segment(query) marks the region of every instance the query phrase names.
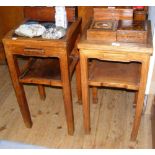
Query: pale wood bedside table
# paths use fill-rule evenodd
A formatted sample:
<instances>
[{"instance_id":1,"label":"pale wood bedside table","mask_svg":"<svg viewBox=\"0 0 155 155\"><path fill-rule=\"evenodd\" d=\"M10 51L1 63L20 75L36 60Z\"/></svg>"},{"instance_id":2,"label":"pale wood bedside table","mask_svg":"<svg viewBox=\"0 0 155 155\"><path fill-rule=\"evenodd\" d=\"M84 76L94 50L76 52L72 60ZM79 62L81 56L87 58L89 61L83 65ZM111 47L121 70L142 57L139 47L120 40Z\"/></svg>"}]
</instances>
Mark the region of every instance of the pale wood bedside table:
<instances>
[{"instance_id":1,"label":"pale wood bedside table","mask_svg":"<svg viewBox=\"0 0 155 155\"><path fill-rule=\"evenodd\" d=\"M148 34L148 38L147 42L143 44L141 43L128 43L118 42L114 44L111 42L106 42L98 40L97 41L93 40L87 40L86 36L87 30L90 26L91 21L87 26L79 43L78 42L78 47L80 51L80 55L81 73L82 96L83 106L84 124L85 132L90 134L90 114L89 91L89 86L93 86L94 88L102 86L107 87L121 88L131 90L137 91L136 98L136 108L132 131L131 136L131 140L136 140L140 123L143 106L145 91L147 77L149 66L149 60L151 55L153 51L152 46L152 40L150 23L147 24L149 29ZM87 64L91 58L93 60L91 66ZM95 96L96 95L97 91L94 91Z\"/></svg>"}]
</instances>

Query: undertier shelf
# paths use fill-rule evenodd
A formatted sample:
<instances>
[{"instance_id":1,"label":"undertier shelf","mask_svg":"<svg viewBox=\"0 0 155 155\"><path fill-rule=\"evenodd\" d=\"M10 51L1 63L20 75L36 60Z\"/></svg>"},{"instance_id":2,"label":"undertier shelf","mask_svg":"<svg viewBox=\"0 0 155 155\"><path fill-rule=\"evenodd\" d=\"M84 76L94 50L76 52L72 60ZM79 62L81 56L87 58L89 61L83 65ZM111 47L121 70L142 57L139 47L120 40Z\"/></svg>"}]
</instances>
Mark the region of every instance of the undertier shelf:
<instances>
[{"instance_id":1,"label":"undertier shelf","mask_svg":"<svg viewBox=\"0 0 155 155\"><path fill-rule=\"evenodd\" d=\"M34 60L30 63L29 64L22 73L19 78L19 81L23 83L45 84L46 86L46 84L50 85L51 84L57 86L61 86L61 78L60 69L59 60L55 58L50 59L44 58L46 59L42 58L44 59L38 59Z\"/></svg>"},{"instance_id":2,"label":"undertier shelf","mask_svg":"<svg viewBox=\"0 0 155 155\"><path fill-rule=\"evenodd\" d=\"M139 63L134 62L130 63L112 62L107 61L93 60L90 67L89 68L89 79L88 81L90 86L99 86L112 87L129 89L133 90L137 90L139 89L140 75L141 64Z\"/></svg>"}]
</instances>

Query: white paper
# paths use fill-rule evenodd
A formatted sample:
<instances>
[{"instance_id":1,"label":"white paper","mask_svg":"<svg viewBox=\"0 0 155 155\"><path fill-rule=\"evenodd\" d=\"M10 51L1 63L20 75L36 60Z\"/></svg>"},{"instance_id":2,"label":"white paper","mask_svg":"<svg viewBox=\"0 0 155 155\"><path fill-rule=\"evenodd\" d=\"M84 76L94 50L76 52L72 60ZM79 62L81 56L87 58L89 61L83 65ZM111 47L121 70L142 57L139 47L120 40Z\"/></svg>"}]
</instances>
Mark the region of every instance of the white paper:
<instances>
[{"instance_id":1,"label":"white paper","mask_svg":"<svg viewBox=\"0 0 155 155\"><path fill-rule=\"evenodd\" d=\"M66 11L64 6L56 6L55 9L56 13L55 11L55 23L56 27L62 27L66 29L68 24Z\"/></svg>"}]
</instances>

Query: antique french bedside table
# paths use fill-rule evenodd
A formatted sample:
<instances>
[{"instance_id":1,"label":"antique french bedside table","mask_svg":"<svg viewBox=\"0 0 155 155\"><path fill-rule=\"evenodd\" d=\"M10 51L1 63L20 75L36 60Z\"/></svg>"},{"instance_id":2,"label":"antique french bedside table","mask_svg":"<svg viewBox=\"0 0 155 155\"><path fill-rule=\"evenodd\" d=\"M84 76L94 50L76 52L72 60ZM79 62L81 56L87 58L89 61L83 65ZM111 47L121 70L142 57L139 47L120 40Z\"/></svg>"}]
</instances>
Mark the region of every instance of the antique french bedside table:
<instances>
[{"instance_id":1,"label":"antique french bedside table","mask_svg":"<svg viewBox=\"0 0 155 155\"><path fill-rule=\"evenodd\" d=\"M78 52L76 44L81 30L81 18L76 18L75 21L71 22L67 29L66 35L62 38L57 40L43 39L40 37L33 38L14 36L14 29L7 34L3 40L6 55L9 69L12 81L22 116L26 126L30 128L32 125L32 123L28 106L23 86L23 84L34 84L38 85L39 92L42 99L45 99L45 94L44 85L62 87L63 91L64 104L67 123L68 131L69 134L72 135L74 131L74 123L72 102L71 83L71 79L73 72L76 66L76 71L79 72ZM26 65L20 70L17 60L18 56L28 57L30 58ZM77 73L77 79L78 83L80 83L80 79L79 73ZM80 84L78 85L78 94L80 94Z\"/></svg>"},{"instance_id":2,"label":"antique french bedside table","mask_svg":"<svg viewBox=\"0 0 155 155\"><path fill-rule=\"evenodd\" d=\"M134 119L131 136L132 141L136 140L137 135L140 124L141 116L143 107L146 83L149 66L149 60L152 53L152 45L151 28L149 20L146 22L147 26L148 32L142 35L137 31L133 31L133 33L128 35L128 31L124 32L120 31L122 29L118 29L110 31L102 32L98 29L94 30L92 28L92 22L90 21L86 27L80 41L79 40L78 46L80 53L81 75L82 99L83 105L83 109L84 123L85 133L90 133L90 114L89 91L89 85L95 88L102 86L116 88L121 88L136 91L136 106ZM107 23L98 23L98 26L106 24ZM96 96L96 88L94 94L94 99ZM105 34L106 38L103 38ZM135 35L138 38L134 38ZM123 29L124 31L126 27ZM128 20L127 23L128 26Z\"/></svg>"}]
</instances>

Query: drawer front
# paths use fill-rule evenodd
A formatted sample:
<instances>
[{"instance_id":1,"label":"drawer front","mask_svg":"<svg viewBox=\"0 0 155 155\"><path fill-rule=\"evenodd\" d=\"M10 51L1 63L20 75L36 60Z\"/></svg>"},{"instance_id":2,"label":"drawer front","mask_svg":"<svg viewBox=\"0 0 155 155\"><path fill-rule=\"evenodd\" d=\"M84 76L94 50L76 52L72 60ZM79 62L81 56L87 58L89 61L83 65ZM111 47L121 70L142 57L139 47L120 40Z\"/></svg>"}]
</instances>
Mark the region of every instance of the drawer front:
<instances>
[{"instance_id":1,"label":"drawer front","mask_svg":"<svg viewBox=\"0 0 155 155\"><path fill-rule=\"evenodd\" d=\"M97 51L91 50L93 51L89 50L85 50L83 51L85 56L85 54L86 54L88 58L95 58L100 60L115 61L125 62L129 62L133 59L132 56L127 53L113 53L110 51L99 51L95 50Z\"/></svg>"},{"instance_id":2,"label":"drawer front","mask_svg":"<svg viewBox=\"0 0 155 155\"><path fill-rule=\"evenodd\" d=\"M115 61L128 62L129 61L128 56L127 54L111 53L103 53L102 58L100 58L104 60Z\"/></svg>"},{"instance_id":3,"label":"drawer front","mask_svg":"<svg viewBox=\"0 0 155 155\"><path fill-rule=\"evenodd\" d=\"M46 57L51 57L49 56L53 57L51 56L55 57L59 57L61 50L58 50L57 48L57 50L53 48L52 49L48 48L32 47L15 46L14 46L12 46L10 50L11 50L12 54L20 55L25 56L31 56Z\"/></svg>"}]
</instances>

